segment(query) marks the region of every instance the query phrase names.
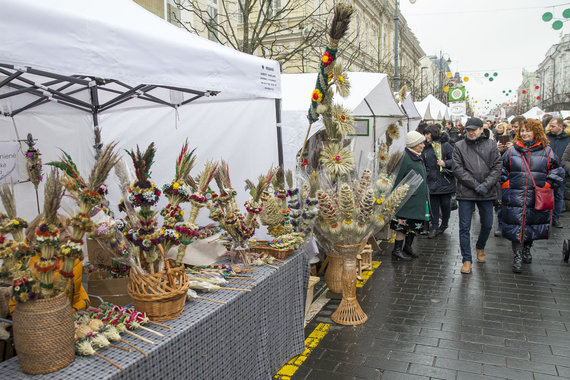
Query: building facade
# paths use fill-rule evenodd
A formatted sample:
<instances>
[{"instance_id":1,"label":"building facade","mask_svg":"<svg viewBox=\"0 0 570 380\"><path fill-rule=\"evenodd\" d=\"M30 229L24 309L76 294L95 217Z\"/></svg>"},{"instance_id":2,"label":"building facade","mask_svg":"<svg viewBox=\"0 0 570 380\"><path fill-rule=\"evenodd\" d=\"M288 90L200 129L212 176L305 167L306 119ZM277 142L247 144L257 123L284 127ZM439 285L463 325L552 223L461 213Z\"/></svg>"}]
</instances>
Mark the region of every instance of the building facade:
<instances>
[{"instance_id":1,"label":"building facade","mask_svg":"<svg viewBox=\"0 0 570 380\"><path fill-rule=\"evenodd\" d=\"M540 101L538 103L541 109L547 112L566 110L570 110L570 34L563 35L559 43L551 46L546 53L545 58L539 65L535 73L538 81Z\"/></svg>"},{"instance_id":2,"label":"building facade","mask_svg":"<svg viewBox=\"0 0 570 380\"><path fill-rule=\"evenodd\" d=\"M275 0L271 1L247 0L224 1L218 0L134 0L150 11L164 18L165 6L170 21L204 37L252 54L274 59L280 62L284 73L314 72L318 69L321 54L327 42L327 31L335 2L330 0ZM339 57L348 71L382 72L388 74L392 81L394 74L394 20L396 4L394 0L354 0L353 5L355 9L348 33L339 46ZM404 17L399 13L399 32L398 49L400 86L406 85L419 101L421 89L421 68L420 59L425 55L417 39L408 26ZM259 24L259 14L267 18L272 22L264 25ZM249 51L244 44L256 44ZM207 24L217 26L209 29ZM261 6L271 8L264 8L259 12ZM260 39L255 41L252 35Z\"/></svg>"},{"instance_id":3,"label":"building facade","mask_svg":"<svg viewBox=\"0 0 570 380\"><path fill-rule=\"evenodd\" d=\"M517 114L522 114L530 109L535 106L541 106L541 100L540 96L541 92L540 85L540 81L535 72L530 72L524 69L523 68L522 75L522 81L521 85L517 88L517 109L516 107Z\"/></svg>"}]
</instances>

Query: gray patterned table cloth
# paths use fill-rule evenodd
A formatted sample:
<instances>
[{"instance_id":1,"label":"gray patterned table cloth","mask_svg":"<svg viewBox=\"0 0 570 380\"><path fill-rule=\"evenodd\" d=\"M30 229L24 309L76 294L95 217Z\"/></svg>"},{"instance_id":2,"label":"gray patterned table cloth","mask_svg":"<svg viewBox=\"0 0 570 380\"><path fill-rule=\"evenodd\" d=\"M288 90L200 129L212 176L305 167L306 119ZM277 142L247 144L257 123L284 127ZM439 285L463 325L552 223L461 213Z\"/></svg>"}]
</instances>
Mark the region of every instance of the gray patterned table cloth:
<instances>
[{"instance_id":1,"label":"gray patterned table cloth","mask_svg":"<svg viewBox=\"0 0 570 380\"><path fill-rule=\"evenodd\" d=\"M74 363L59 371L50 374L33 376L24 374L20 369L17 357L0 364L0 379L200 379L216 380L221 379L269 379L290 359L304 351L304 316L305 300L309 274L309 265L305 252L296 252L278 269L267 267L251 267L257 270L251 276L257 278L256 285L251 292L223 291L201 294L208 298L228 302L224 305L202 300L192 300L186 303L184 312L177 319L163 323L171 326L172 330L152 325L146 326L165 334L164 339L140 329L134 332L156 343L151 345L126 334L122 337L148 353L148 358L133 349L130 353L112 348L107 348L97 351L123 367L122 371L98 357L76 357ZM233 284L227 286L250 288Z\"/></svg>"}]
</instances>

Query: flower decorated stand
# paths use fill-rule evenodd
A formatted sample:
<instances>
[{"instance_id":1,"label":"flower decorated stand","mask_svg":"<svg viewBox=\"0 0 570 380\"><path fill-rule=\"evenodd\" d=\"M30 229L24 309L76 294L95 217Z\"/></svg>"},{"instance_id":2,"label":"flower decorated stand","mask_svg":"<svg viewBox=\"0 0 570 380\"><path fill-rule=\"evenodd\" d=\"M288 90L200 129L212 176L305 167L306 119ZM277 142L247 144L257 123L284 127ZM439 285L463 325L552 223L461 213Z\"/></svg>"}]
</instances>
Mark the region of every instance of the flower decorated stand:
<instances>
[{"instance_id":1,"label":"flower decorated stand","mask_svg":"<svg viewBox=\"0 0 570 380\"><path fill-rule=\"evenodd\" d=\"M358 325L367 321L368 317L361 308L356 298L356 282L357 266L356 257L363 249L368 240L364 240L360 243L351 245L335 245L335 249L342 257L343 264L342 279L342 292L343 296L340 304L336 311L332 314L331 319L335 322L344 325Z\"/></svg>"}]
</instances>

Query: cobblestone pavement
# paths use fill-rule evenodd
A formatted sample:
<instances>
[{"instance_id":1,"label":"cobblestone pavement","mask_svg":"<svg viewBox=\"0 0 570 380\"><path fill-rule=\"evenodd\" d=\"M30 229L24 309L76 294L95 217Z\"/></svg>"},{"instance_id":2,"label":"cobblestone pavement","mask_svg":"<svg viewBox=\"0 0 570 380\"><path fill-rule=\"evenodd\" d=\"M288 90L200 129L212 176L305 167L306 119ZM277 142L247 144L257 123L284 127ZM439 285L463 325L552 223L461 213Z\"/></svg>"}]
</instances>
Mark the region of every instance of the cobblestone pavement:
<instances>
[{"instance_id":1,"label":"cobblestone pavement","mask_svg":"<svg viewBox=\"0 0 570 380\"><path fill-rule=\"evenodd\" d=\"M492 232L486 248L487 263L474 263L472 274L464 275L459 272L462 264L459 248L457 211L453 211L448 231L434 239L417 238L414 247L422 253L414 262L393 262L390 255L392 246L388 246L373 258L383 262L363 287L357 289L357 298L369 318L365 324L358 326L341 326L332 322L330 316L337 308L339 300L330 301L306 327L307 336L321 323L330 324L330 329L295 373L291 379L383 379L494 379L539 380L570 378L570 265L562 261L563 238L570 238L570 212L563 213L561 219L565 229L552 228L551 239L535 242L533 249L533 264L523 264L523 274L516 275L511 272L512 256L510 242L502 237L494 237ZM474 216L473 224L478 231L478 217ZM472 248L476 238L472 232Z\"/></svg>"}]
</instances>

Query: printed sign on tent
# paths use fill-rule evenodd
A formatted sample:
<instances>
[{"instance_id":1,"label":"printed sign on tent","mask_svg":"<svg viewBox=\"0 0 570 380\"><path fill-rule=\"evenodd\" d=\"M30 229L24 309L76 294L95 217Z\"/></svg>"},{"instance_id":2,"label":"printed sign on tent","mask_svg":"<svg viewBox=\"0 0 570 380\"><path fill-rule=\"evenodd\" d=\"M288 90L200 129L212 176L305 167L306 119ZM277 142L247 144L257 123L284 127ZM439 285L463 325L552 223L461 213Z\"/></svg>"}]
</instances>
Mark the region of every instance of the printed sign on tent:
<instances>
[{"instance_id":1,"label":"printed sign on tent","mask_svg":"<svg viewBox=\"0 0 570 380\"><path fill-rule=\"evenodd\" d=\"M465 86L460 86L462 87L451 88L448 93L449 95L449 101L451 102L455 102L465 100Z\"/></svg>"},{"instance_id":2,"label":"printed sign on tent","mask_svg":"<svg viewBox=\"0 0 570 380\"><path fill-rule=\"evenodd\" d=\"M13 182L15 183L19 181L18 174L18 152L19 146L17 142L0 142L0 184L4 184Z\"/></svg>"},{"instance_id":3,"label":"printed sign on tent","mask_svg":"<svg viewBox=\"0 0 570 380\"><path fill-rule=\"evenodd\" d=\"M450 115L456 117L466 115L466 103L464 102L456 102L452 103L449 103L449 109Z\"/></svg>"}]
</instances>

